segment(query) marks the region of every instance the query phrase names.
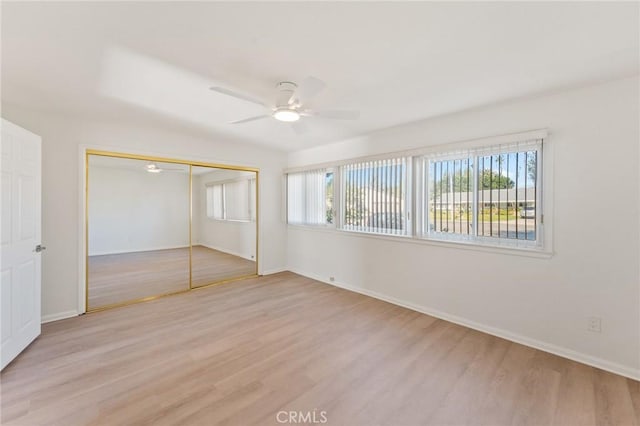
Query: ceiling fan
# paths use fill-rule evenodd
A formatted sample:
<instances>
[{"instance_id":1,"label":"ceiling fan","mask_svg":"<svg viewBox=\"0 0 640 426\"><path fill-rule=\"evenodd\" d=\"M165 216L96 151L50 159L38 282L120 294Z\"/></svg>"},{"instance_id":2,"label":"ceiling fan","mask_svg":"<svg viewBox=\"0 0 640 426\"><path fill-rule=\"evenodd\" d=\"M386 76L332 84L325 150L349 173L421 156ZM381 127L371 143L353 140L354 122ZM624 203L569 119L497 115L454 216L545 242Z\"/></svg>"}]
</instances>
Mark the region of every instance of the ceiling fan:
<instances>
[{"instance_id":1,"label":"ceiling fan","mask_svg":"<svg viewBox=\"0 0 640 426\"><path fill-rule=\"evenodd\" d=\"M240 124L272 117L278 121L289 122L297 133L304 133L308 128L299 120L303 117L317 117L346 120L355 120L360 116L359 111L347 110L323 110L317 111L305 108L304 104L321 92L326 87L325 83L314 77L307 77L300 85L287 81L279 82L276 86L277 92L275 101L272 105L223 87L213 86L210 90L260 105L268 109L268 113L230 122L230 124Z\"/></svg>"}]
</instances>

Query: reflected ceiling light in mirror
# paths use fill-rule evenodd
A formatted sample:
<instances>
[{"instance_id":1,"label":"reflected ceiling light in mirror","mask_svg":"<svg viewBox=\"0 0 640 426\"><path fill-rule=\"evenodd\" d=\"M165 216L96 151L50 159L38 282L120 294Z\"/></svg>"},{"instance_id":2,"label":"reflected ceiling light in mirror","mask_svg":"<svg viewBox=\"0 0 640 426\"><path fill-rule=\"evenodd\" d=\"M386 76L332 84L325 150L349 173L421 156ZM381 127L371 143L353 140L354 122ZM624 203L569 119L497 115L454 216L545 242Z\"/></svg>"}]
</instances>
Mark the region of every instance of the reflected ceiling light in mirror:
<instances>
[{"instance_id":1,"label":"reflected ceiling light in mirror","mask_svg":"<svg viewBox=\"0 0 640 426\"><path fill-rule=\"evenodd\" d=\"M163 170L159 168L158 167L157 165L152 163L153 164L148 164L146 167L147 172L154 173L159 173Z\"/></svg>"}]
</instances>

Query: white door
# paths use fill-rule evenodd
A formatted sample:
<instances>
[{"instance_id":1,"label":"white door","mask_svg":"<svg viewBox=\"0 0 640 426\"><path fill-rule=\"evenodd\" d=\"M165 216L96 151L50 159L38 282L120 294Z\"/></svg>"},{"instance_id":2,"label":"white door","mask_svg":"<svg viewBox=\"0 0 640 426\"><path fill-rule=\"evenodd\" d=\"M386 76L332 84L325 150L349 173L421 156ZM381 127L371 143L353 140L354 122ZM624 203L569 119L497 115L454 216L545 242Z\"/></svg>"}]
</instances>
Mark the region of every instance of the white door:
<instances>
[{"instance_id":1,"label":"white door","mask_svg":"<svg viewBox=\"0 0 640 426\"><path fill-rule=\"evenodd\" d=\"M1 203L0 296L1 340L0 356L2 369L33 341L40 334L41 326L41 143L40 137L7 121L2 118L0 143L1 161L0 171Z\"/></svg>"}]
</instances>

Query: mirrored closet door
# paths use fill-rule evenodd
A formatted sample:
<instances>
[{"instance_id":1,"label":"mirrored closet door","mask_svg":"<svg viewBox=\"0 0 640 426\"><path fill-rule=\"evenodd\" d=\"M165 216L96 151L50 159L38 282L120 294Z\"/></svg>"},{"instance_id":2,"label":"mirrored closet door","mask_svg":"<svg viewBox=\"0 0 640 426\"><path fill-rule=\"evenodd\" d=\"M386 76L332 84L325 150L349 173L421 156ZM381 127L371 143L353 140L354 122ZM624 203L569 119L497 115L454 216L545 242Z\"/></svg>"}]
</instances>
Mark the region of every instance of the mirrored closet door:
<instances>
[{"instance_id":1,"label":"mirrored closet door","mask_svg":"<svg viewBox=\"0 0 640 426\"><path fill-rule=\"evenodd\" d=\"M257 275L257 196L256 192L257 172L243 169L196 165L178 160L153 160L121 154L90 152L87 156L87 252L86 269L87 311L119 306L222 282Z\"/></svg>"},{"instance_id":2,"label":"mirrored closet door","mask_svg":"<svg viewBox=\"0 0 640 426\"><path fill-rule=\"evenodd\" d=\"M199 287L217 282L256 274L256 172L194 166L192 170L193 217L192 226L192 287Z\"/></svg>"}]
</instances>

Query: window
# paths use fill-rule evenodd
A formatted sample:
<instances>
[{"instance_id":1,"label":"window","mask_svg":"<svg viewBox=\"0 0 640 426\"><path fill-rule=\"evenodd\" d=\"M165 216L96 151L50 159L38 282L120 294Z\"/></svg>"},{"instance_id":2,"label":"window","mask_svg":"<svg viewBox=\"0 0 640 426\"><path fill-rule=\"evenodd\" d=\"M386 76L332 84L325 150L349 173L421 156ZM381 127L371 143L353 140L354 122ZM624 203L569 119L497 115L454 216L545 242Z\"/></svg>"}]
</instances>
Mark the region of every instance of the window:
<instances>
[{"instance_id":1,"label":"window","mask_svg":"<svg viewBox=\"0 0 640 426\"><path fill-rule=\"evenodd\" d=\"M474 215L473 202L473 175L473 161L471 157L439 160L430 160L424 163L429 167L426 174L428 184L424 186L428 189L428 230L437 233L446 233L468 235L473 234L473 219Z\"/></svg>"},{"instance_id":2,"label":"window","mask_svg":"<svg viewBox=\"0 0 640 426\"><path fill-rule=\"evenodd\" d=\"M361 162L344 165L340 168L342 185L341 200L341 228L345 230L396 235L409 235L409 193L408 182L410 157L399 157L389 159Z\"/></svg>"},{"instance_id":3,"label":"window","mask_svg":"<svg viewBox=\"0 0 640 426\"><path fill-rule=\"evenodd\" d=\"M541 141L530 142L479 150L449 156L427 155L423 160L424 172L423 199L427 200L426 207L427 212L423 216L422 236L439 239L454 239L483 242L509 241L522 242L518 245L534 245L540 242L539 227L541 221L539 179L539 153L541 149Z\"/></svg>"},{"instance_id":4,"label":"window","mask_svg":"<svg viewBox=\"0 0 640 426\"><path fill-rule=\"evenodd\" d=\"M464 149L440 153L432 148L368 160L346 161L340 164L335 174L327 168L291 173L287 174L287 203L288 223L300 225L321 225L334 224L339 231L359 232L436 241L450 241L510 248L543 249L542 176L542 155L544 130L521 135L523 141L468 148L470 143L464 142ZM512 139L508 136L500 136L501 141ZM337 202L337 210L334 206L334 195Z\"/></svg>"},{"instance_id":5,"label":"window","mask_svg":"<svg viewBox=\"0 0 640 426\"><path fill-rule=\"evenodd\" d=\"M255 179L242 179L223 183L209 184L206 188L206 211L209 218L218 220L241 221L255 221L255 197L256 193L255 188L256 183Z\"/></svg>"},{"instance_id":6,"label":"window","mask_svg":"<svg viewBox=\"0 0 640 426\"><path fill-rule=\"evenodd\" d=\"M332 170L319 169L304 172L287 174L287 221L289 224L308 225L324 225L333 224L334 220L333 205L334 180Z\"/></svg>"}]
</instances>

